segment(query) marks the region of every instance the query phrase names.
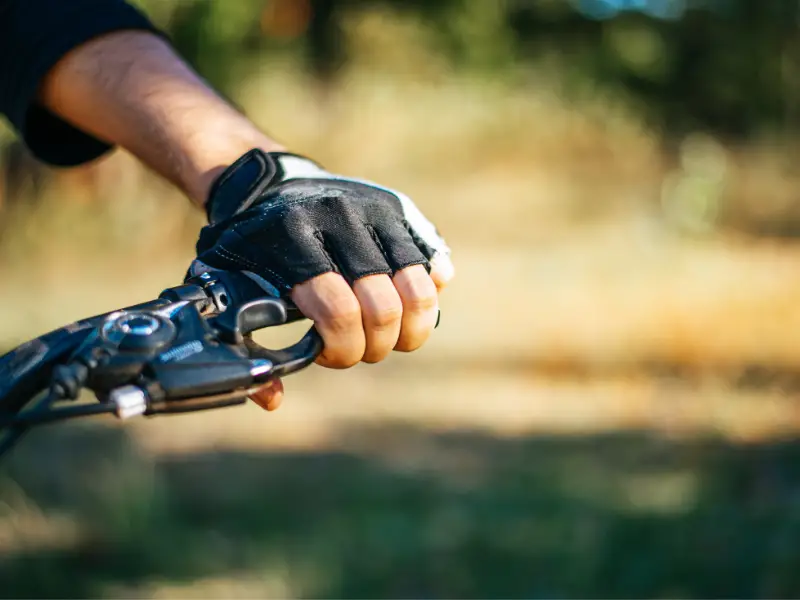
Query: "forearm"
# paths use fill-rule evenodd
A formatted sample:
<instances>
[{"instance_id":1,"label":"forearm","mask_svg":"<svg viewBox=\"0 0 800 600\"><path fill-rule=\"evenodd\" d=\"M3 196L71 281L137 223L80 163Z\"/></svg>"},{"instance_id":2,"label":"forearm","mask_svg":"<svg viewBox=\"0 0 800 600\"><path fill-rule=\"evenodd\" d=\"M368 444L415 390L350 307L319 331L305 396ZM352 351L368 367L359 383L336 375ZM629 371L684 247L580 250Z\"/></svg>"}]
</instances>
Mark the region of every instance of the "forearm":
<instances>
[{"instance_id":1,"label":"forearm","mask_svg":"<svg viewBox=\"0 0 800 600\"><path fill-rule=\"evenodd\" d=\"M196 203L201 204L206 200L209 187L218 173L249 149L256 147L269 151L281 149L279 145L261 132L248 120L219 96L182 61L165 41L150 33L134 31L124 31L107 35L82 45L65 56L48 74L42 82L39 99L43 105L67 121L105 141L124 147L156 171L178 186Z\"/></svg>"}]
</instances>

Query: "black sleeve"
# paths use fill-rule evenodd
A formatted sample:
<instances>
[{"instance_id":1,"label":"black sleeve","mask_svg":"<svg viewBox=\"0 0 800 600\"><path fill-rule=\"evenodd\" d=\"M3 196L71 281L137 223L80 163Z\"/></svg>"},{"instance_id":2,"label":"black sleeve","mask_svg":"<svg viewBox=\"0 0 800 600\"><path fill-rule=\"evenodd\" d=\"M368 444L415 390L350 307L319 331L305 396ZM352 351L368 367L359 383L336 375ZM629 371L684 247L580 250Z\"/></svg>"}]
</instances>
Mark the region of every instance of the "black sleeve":
<instances>
[{"instance_id":1,"label":"black sleeve","mask_svg":"<svg viewBox=\"0 0 800 600\"><path fill-rule=\"evenodd\" d=\"M37 90L44 75L70 50L97 36L117 30L132 29L147 30L162 35L143 14L123 0L0 0L0 113L5 115L33 153L42 161L59 166L76 165L98 157L110 149L109 145L71 126L35 102Z\"/></svg>"}]
</instances>

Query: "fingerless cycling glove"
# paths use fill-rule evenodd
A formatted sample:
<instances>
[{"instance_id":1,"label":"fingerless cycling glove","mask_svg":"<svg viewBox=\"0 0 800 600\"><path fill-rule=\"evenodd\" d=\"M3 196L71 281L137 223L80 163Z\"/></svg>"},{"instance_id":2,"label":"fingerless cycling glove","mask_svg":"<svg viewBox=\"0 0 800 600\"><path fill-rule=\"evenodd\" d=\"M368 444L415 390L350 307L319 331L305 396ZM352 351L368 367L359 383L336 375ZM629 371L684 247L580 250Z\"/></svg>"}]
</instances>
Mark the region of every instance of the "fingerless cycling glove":
<instances>
[{"instance_id":1,"label":"fingerless cycling glove","mask_svg":"<svg viewBox=\"0 0 800 600\"><path fill-rule=\"evenodd\" d=\"M330 174L315 163L301 156L285 153L268 153L255 149L242 156L215 181L206 207L210 225L203 228L197 246L197 258L190 269L189 277L214 269L247 271L255 275L264 288L277 295L287 295L293 286L327 272L338 272L350 283L368 275L381 274L391 275L411 265L423 265L430 270L430 262L438 255L449 255L449 248L434 227L407 196L369 182Z\"/></svg>"}]
</instances>

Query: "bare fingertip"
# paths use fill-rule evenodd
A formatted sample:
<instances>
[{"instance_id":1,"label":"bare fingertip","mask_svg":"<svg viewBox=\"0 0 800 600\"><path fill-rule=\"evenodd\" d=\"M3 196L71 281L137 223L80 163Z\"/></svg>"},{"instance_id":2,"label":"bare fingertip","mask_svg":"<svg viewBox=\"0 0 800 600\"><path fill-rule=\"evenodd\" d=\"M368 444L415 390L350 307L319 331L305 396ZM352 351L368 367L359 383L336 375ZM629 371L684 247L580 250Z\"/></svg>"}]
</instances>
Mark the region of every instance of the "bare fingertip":
<instances>
[{"instance_id":1,"label":"bare fingertip","mask_svg":"<svg viewBox=\"0 0 800 600\"><path fill-rule=\"evenodd\" d=\"M431 270L430 275L438 289L447 285L455 276L455 268L448 255L438 254L431 261Z\"/></svg>"},{"instance_id":2,"label":"bare fingertip","mask_svg":"<svg viewBox=\"0 0 800 600\"><path fill-rule=\"evenodd\" d=\"M266 409L267 411L272 412L276 410L281 406L284 394L282 393L277 393L267 402Z\"/></svg>"},{"instance_id":3,"label":"bare fingertip","mask_svg":"<svg viewBox=\"0 0 800 600\"><path fill-rule=\"evenodd\" d=\"M263 409L269 411L275 411L281 404L284 393L283 383L278 379L274 379L254 393L250 397L251 400Z\"/></svg>"}]
</instances>

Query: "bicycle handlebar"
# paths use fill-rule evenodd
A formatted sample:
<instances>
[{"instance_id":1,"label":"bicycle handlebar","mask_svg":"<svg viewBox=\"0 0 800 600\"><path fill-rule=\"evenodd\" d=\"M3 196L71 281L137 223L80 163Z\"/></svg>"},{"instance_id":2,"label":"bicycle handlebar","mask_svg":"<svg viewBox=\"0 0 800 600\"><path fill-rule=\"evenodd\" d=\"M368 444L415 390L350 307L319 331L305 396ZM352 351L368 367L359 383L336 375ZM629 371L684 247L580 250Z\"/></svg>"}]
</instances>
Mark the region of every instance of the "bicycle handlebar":
<instances>
[{"instance_id":1,"label":"bicycle handlebar","mask_svg":"<svg viewBox=\"0 0 800 600\"><path fill-rule=\"evenodd\" d=\"M300 311L287 300L265 296L261 287L243 273L213 272L190 279L183 285L162 291L158 299L74 323L23 344L0 358L0 455L9 450L32 425L98 414L114 414L120 419L195 411L240 404L273 377L289 375L310 365L323 349L322 341L313 326L297 344L278 350L264 348L252 340L250 333L304 318ZM76 400L82 389L92 390L99 403L53 406L58 402ZM24 408L46 389L47 394L36 408Z\"/></svg>"}]
</instances>

